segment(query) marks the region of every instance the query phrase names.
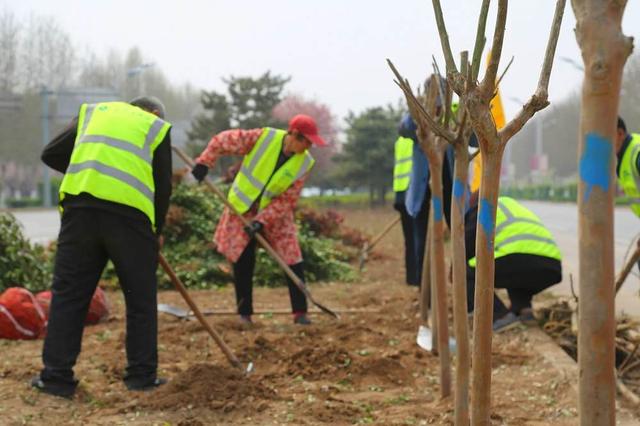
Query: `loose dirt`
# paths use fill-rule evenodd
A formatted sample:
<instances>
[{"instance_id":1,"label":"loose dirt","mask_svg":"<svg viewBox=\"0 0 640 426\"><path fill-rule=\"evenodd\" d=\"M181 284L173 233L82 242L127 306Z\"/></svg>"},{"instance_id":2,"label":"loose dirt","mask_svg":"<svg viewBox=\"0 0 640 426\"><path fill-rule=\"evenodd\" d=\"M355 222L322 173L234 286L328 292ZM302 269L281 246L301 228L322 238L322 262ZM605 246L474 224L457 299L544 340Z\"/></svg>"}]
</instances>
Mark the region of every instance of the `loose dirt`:
<instances>
[{"instance_id":1,"label":"loose dirt","mask_svg":"<svg viewBox=\"0 0 640 426\"><path fill-rule=\"evenodd\" d=\"M149 393L127 392L121 381L124 364L124 305L119 292L109 293L113 313L109 321L85 330L82 353L75 371L81 382L78 394L70 401L43 395L31 389L26 382L40 367L41 341L0 341L0 425L40 424L55 425L97 424L178 425L364 424L400 425L453 424L452 398L441 399L437 358L419 348L415 342L418 325L417 289L404 285L403 250L401 232L398 226L376 249L378 255L372 258L357 282L315 284L310 287L316 298L334 309L366 309L373 312L343 314L339 322L319 313L312 313L312 326L295 326L288 315L259 315L253 327L239 326L235 317L213 316L208 318L243 363L253 362L256 370L247 377L230 367L225 357L196 321L185 321L163 314L159 318L159 375L171 381L166 385ZM577 424L576 399L569 382L535 351L524 328L520 328L494 337L493 355L492 423L509 425ZM348 224L374 235L395 213L388 210L345 210ZM220 290L191 292L202 309L232 310L234 303L233 288L229 286ZM255 309L265 311L289 308L287 288L255 289ZM167 291L160 294L160 302L186 307L176 292Z\"/></svg>"}]
</instances>

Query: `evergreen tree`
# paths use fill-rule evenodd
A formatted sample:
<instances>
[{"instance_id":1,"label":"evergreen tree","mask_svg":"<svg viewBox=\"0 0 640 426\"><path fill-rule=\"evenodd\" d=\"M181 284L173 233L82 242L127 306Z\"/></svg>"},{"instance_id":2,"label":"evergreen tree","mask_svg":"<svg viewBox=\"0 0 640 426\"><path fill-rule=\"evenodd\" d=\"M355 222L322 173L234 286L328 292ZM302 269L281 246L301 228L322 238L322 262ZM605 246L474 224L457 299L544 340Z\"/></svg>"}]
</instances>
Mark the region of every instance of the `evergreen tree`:
<instances>
[{"instance_id":1,"label":"evergreen tree","mask_svg":"<svg viewBox=\"0 0 640 426\"><path fill-rule=\"evenodd\" d=\"M204 111L193 120L191 130L187 132L189 139L188 148L191 154L196 155L202 151L212 136L221 131L231 128L241 128L245 129L258 128L269 126L280 127L287 125L272 117L272 110L282 99L282 93L286 84L290 81L290 77L273 75L268 71L258 78L248 77L236 77L232 76L227 79L223 79L227 86L227 95L213 91L203 91L201 100Z\"/></svg>"},{"instance_id":2,"label":"evergreen tree","mask_svg":"<svg viewBox=\"0 0 640 426\"><path fill-rule=\"evenodd\" d=\"M371 204L376 201L384 204L384 195L391 188L394 159L394 143L398 136L397 127L401 117L401 111L389 106L370 108L358 115L350 112L346 120L348 126L346 132L347 139L342 151L335 159L338 164L336 172L337 177L344 185L354 189L366 187L369 191Z\"/></svg>"}]
</instances>

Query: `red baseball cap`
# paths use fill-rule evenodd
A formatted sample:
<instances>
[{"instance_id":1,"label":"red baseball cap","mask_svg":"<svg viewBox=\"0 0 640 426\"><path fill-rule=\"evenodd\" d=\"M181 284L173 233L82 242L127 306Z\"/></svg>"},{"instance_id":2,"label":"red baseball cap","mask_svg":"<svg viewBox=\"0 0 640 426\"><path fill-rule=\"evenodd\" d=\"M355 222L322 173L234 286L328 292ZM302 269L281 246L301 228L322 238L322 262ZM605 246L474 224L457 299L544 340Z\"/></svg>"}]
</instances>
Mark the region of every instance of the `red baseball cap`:
<instances>
[{"instance_id":1,"label":"red baseball cap","mask_svg":"<svg viewBox=\"0 0 640 426\"><path fill-rule=\"evenodd\" d=\"M289 125L289 131L296 130L306 137L314 144L318 146L326 146L327 144L325 140L318 134L318 130L317 125L314 119L307 115L302 114L298 114L291 118Z\"/></svg>"}]
</instances>

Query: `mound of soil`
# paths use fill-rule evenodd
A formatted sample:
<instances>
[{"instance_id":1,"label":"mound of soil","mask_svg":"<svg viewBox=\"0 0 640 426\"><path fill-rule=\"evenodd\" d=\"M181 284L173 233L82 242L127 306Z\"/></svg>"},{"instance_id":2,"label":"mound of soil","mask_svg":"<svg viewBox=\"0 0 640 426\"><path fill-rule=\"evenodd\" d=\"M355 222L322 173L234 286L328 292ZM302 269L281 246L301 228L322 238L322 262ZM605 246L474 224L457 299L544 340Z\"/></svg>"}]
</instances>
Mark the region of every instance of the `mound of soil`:
<instances>
[{"instance_id":1,"label":"mound of soil","mask_svg":"<svg viewBox=\"0 0 640 426\"><path fill-rule=\"evenodd\" d=\"M329 376L336 377L337 373L342 373L351 365L351 359L347 351L332 345L325 347L311 347L302 349L289 357L288 362L287 374L294 377L301 376L307 380L315 380L320 378Z\"/></svg>"},{"instance_id":2,"label":"mound of soil","mask_svg":"<svg viewBox=\"0 0 640 426\"><path fill-rule=\"evenodd\" d=\"M168 409L178 407L201 407L228 412L238 409L251 412L258 410L260 405L254 402L261 400L274 400L278 398L275 391L261 384L258 379L253 378L233 369L210 364L196 364L176 376L166 385L140 399L137 406L155 410Z\"/></svg>"}]
</instances>

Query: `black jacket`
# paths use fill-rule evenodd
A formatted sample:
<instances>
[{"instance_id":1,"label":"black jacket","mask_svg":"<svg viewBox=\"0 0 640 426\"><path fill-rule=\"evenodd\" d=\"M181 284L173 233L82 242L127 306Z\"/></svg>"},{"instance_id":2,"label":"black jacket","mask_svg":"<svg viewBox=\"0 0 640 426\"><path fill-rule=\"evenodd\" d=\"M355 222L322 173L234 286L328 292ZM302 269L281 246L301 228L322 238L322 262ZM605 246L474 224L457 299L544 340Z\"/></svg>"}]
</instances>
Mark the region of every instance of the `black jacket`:
<instances>
[{"instance_id":1,"label":"black jacket","mask_svg":"<svg viewBox=\"0 0 640 426\"><path fill-rule=\"evenodd\" d=\"M152 165L155 190L155 213L156 233L160 234L164 224L166 214L168 210L171 191L172 164L170 130L154 152ZM77 133L77 118L75 118L63 131L53 138L51 142L45 147L41 157L43 162L54 170L65 173L68 167L74 146ZM149 219L143 212L135 208L121 204L96 198L87 193L82 193L76 196L66 195L62 203L64 208L96 208L108 211L148 223Z\"/></svg>"}]
</instances>

